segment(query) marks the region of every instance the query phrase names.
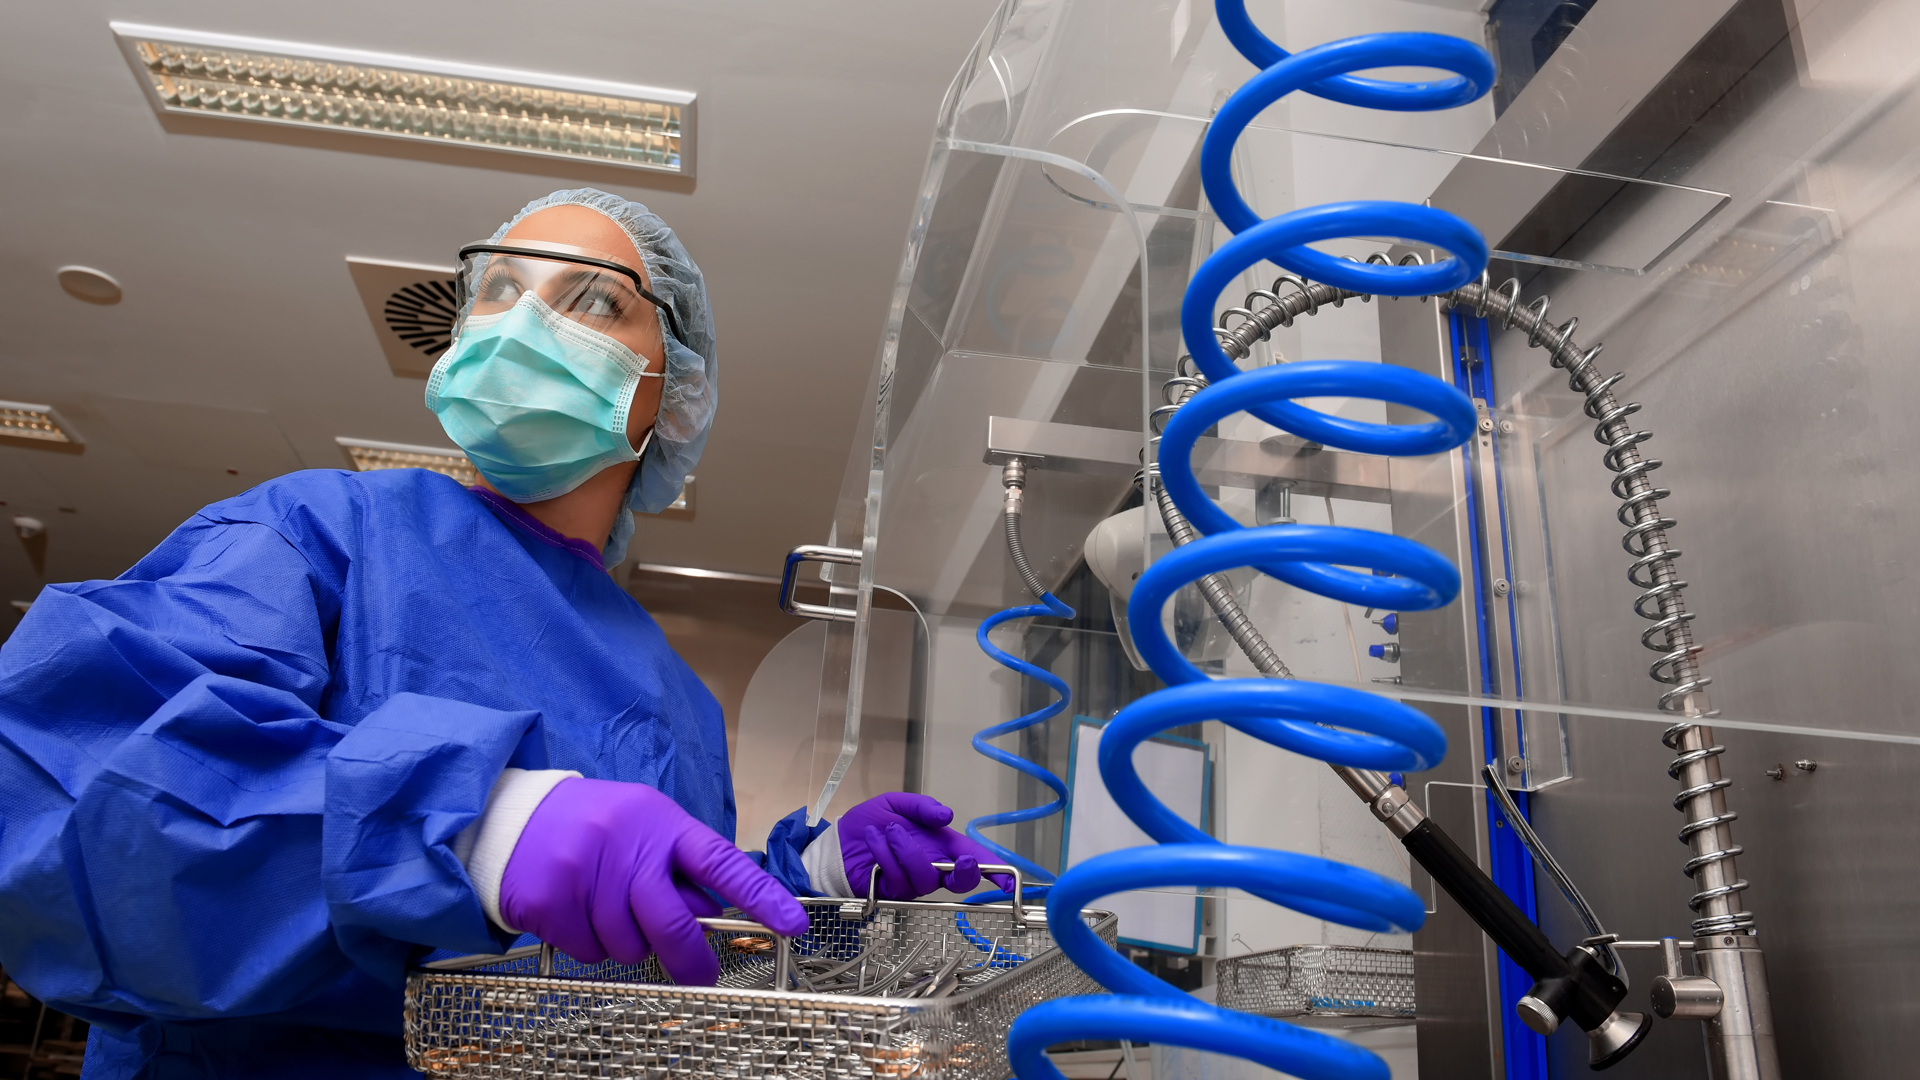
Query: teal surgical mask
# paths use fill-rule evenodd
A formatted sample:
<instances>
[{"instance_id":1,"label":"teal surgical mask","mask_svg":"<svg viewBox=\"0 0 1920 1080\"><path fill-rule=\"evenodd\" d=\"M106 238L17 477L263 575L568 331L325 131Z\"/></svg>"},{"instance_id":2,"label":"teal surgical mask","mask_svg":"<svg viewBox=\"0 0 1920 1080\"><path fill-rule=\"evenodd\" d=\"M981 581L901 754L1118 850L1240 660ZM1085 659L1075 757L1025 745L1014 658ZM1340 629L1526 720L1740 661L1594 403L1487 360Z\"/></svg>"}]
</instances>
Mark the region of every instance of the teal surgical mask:
<instances>
[{"instance_id":1,"label":"teal surgical mask","mask_svg":"<svg viewBox=\"0 0 1920 1080\"><path fill-rule=\"evenodd\" d=\"M645 359L611 337L559 315L536 292L528 291L506 312L466 318L456 340L433 368L426 391L426 406L438 416L446 432L494 488L516 502L537 502L567 493L609 466L641 458L626 439L628 412L641 378L660 376Z\"/></svg>"}]
</instances>

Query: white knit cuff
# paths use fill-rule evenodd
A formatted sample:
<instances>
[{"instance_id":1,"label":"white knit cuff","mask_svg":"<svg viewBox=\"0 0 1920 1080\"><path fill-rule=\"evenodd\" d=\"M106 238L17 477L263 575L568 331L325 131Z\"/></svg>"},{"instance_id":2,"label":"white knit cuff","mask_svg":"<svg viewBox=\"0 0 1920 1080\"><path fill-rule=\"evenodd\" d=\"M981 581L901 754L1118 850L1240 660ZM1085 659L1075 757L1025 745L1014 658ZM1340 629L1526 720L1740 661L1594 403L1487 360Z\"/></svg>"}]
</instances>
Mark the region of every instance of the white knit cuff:
<instances>
[{"instance_id":1,"label":"white knit cuff","mask_svg":"<svg viewBox=\"0 0 1920 1080\"><path fill-rule=\"evenodd\" d=\"M801 861L808 874L810 887L816 892L828 897L851 898L855 896L847 879L836 821L826 831L815 837L801 853Z\"/></svg>"},{"instance_id":2,"label":"white knit cuff","mask_svg":"<svg viewBox=\"0 0 1920 1080\"><path fill-rule=\"evenodd\" d=\"M507 767L492 788L481 814L455 837L453 848L477 891L485 915L491 922L510 932L520 932L508 924L500 912L500 892L505 870L519 839L536 809L556 785L565 779L580 777L580 772L565 770L524 770Z\"/></svg>"}]
</instances>

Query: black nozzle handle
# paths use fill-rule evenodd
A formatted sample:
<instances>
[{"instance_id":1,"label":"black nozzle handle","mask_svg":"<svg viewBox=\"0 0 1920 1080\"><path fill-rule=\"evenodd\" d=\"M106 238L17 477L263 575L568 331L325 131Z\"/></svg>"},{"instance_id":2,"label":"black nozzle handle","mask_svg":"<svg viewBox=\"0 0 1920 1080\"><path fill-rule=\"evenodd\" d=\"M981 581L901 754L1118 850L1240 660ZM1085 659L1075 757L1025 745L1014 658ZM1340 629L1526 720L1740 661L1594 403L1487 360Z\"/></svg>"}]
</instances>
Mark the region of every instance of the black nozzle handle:
<instances>
[{"instance_id":1,"label":"black nozzle handle","mask_svg":"<svg viewBox=\"0 0 1920 1080\"><path fill-rule=\"evenodd\" d=\"M1416 825L1401 841L1409 853L1509 957L1536 981L1569 977L1572 968L1544 933L1430 817Z\"/></svg>"},{"instance_id":2,"label":"black nozzle handle","mask_svg":"<svg viewBox=\"0 0 1920 1080\"><path fill-rule=\"evenodd\" d=\"M1591 1031L1607 1022L1626 993L1626 986L1591 954L1577 947L1563 957L1540 929L1430 817L1411 829L1401 841L1410 854L1445 889L1494 943L1536 981L1535 993L1559 1015L1574 1020L1582 1030Z\"/></svg>"}]
</instances>

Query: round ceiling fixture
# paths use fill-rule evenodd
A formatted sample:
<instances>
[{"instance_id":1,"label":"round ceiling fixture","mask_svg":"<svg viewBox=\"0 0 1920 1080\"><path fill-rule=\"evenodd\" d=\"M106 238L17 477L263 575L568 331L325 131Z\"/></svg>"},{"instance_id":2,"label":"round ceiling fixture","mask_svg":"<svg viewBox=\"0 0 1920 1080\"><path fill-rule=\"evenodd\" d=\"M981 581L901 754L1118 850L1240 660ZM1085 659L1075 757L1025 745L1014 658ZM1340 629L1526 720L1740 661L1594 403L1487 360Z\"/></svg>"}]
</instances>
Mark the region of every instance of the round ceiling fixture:
<instances>
[{"instance_id":1,"label":"round ceiling fixture","mask_svg":"<svg viewBox=\"0 0 1920 1080\"><path fill-rule=\"evenodd\" d=\"M64 291L79 300L98 305L111 305L119 303L123 296L120 284L111 276L101 271L83 266L71 265L62 267L57 272L58 280Z\"/></svg>"},{"instance_id":2,"label":"round ceiling fixture","mask_svg":"<svg viewBox=\"0 0 1920 1080\"><path fill-rule=\"evenodd\" d=\"M453 280L429 280L405 286L390 295L384 306L385 319L390 330L399 338L430 357L436 357L450 346L457 311L456 284Z\"/></svg>"}]
</instances>

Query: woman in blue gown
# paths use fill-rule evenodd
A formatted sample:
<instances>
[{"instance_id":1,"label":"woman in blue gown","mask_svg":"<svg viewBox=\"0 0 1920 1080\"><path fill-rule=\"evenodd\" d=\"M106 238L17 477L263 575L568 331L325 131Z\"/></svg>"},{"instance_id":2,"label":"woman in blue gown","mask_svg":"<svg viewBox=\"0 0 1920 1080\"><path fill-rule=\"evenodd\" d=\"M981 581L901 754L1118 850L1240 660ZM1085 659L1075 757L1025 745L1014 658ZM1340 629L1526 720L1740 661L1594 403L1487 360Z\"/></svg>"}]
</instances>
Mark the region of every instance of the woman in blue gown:
<instances>
[{"instance_id":1,"label":"woman in blue gown","mask_svg":"<svg viewBox=\"0 0 1920 1080\"><path fill-rule=\"evenodd\" d=\"M121 1077L409 1076L401 1045L401 990L406 966L433 950L493 953L533 926L521 833L572 838L553 817L557 784L604 781L650 788L731 844L735 814L721 709L656 625L605 571L623 559L636 511L671 502L705 442L718 397L712 324L699 271L661 220L627 200L591 190L561 191L530 204L462 265L466 310L429 386L429 404L484 478L474 489L426 470L295 472L203 510L117 579L45 589L0 654L0 963L22 986L54 1007L92 1022L84 1076ZM796 813L776 826L750 882L739 870L674 863L673 879L637 884L667 907L709 903L690 885L752 894L777 881L782 894L843 891L879 864L897 893L927 892L924 862L981 855L943 822L863 804L859 836ZM573 929L593 948L592 914L548 909L539 925ZM652 899L634 899L632 918L645 928Z\"/></svg>"}]
</instances>

